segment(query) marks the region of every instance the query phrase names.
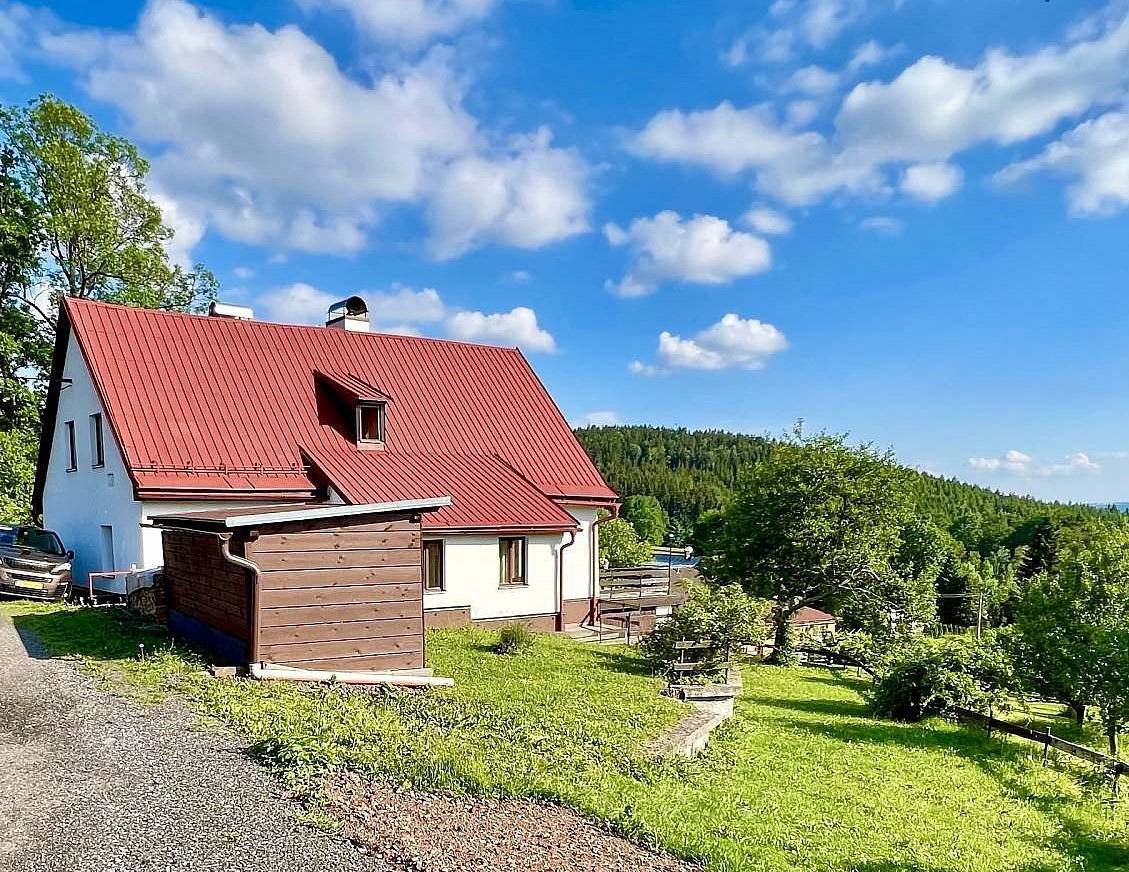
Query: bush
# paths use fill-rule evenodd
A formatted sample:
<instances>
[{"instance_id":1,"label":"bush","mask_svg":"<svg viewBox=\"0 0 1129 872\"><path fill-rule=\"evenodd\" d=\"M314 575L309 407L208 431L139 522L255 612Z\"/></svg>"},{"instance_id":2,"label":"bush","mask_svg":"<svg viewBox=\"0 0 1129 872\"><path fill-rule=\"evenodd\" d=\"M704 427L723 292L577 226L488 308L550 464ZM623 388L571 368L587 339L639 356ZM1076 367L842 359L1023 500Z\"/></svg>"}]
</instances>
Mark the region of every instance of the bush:
<instances>
[{"instance_id":1,"label":"bush","mask_svg":"<svg viewBox=\"0 0 1129 872\"><path fill-rule=\"evenodd\" d=\"M532 647L534 640L533 635L525 624L519 623L510 623L500 629L498 635L498 641L495 647L495 652L499 654L519 654Z\"/></svg>"},{"instance_id":2,"label":"bush","mask_svg":"<svg viewBox=\"0 0 1129 872\"><path fill-rule=\"evenodd\" d=\"M977 640L966 637L947 637L936 639L922 637L891 650L879 665L878 674L869 694L876 714L913 723L933 714L948 714L958 707L978 709L999 703L1005 690L1013 683L1010 662L1001 646L993 639Z\"/></svg>"},{"instance_id":3,"label":"bush","mask_svg":"<svg viewBox=\"0 0 1129 872\"><path fill-rule=\"evenodd\" d=\"M687 602L675 608L671 617L657 626L642 642L641 651L654 670L672 679L678 677L672 668L679 660L679 654L674 643L681 641L699 641L712 643L720 656L733 647L757 642L764 638L769 605L767 601L750 596L738 585L715 587L703 584L691 584ZM704 661L697 677L707 677L718 672L717 665Z\"/></svg>"},{"instance_id":4,"label":"bush","mask_svg":"<svg viewBox=\"0 0 1129 872\"><path fill-rule=\"evenodd\" d=\"M637 566L650 563L653 557L651 545L640 540L634 528L625 520L618 518L602 524L599 528L599 544L600 558L611 567Z\"/></svg>"}]
</instances>

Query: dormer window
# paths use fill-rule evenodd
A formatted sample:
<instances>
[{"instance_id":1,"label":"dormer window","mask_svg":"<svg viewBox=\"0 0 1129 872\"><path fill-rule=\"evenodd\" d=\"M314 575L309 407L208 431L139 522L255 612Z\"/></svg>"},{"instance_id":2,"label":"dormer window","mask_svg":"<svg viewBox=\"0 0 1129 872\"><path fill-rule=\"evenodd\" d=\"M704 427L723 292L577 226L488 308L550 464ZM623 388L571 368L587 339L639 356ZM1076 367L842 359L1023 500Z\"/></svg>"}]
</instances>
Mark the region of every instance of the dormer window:
<instances>
[{"instance_id":1,"label":"dormer window","mask_svg":"<svg viewBox=\"0 0 1129 872\"><path fill-rule=\"evenodd\" d=\"M359 402L356 411L357 433L357 442L362 444L381 445L385 442L385 434L386 416L385 403L371 402Z\"/></svg>"},{"instance_id":2,"label":"dormer window","mask_svg":"<svg viewBox=\"0 0 1129 872\"><path fill-rule=\"evenodd\" d=\"M387 408L395 400L376 385L356 375L345 373L329 373L315 370L319 421L323 424L330 424L347 439L352 439L358 448L383 448L386 440Z\"/></svg>"}]
</instances>

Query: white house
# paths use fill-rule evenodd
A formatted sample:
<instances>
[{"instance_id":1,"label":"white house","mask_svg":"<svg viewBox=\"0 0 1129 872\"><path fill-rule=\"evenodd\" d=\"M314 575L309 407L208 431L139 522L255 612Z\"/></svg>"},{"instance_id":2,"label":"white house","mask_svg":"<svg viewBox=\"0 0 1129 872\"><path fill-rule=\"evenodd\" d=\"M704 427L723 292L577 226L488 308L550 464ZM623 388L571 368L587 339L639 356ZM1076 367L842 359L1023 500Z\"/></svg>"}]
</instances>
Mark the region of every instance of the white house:
<instances>
[{"instance_id":1,"label":"white house","mask_svg":"<svg viewBox=\"0 0 1129 872\"><path fill-rule=\"evenodd\" d=\"M540 629L561 629L589 616L598 593L598 512L618 502L519 350L431 339L370 333L364 301L352 297L324 328L254 322L245 310L217 306L205 317L66 299L61 308L35 493L36 510L74 552L75 582L83 583L89 572L161 566L161 533L147 523L152 516L186 511L312 502L371 503L450 496L453 504L424 518L422 554L425 612L430 625L498 622L520 617Z\"/></svg>"}]
</instances>

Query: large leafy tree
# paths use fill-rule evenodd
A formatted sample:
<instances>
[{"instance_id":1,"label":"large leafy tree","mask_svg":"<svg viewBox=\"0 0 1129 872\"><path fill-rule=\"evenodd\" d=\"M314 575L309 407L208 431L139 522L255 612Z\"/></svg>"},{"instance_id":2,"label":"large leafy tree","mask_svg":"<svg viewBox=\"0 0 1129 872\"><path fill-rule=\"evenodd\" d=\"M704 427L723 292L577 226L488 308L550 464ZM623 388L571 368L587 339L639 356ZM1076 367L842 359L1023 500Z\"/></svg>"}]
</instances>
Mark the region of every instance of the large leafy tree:
<instances>
[{"instance_id":1,"label":"large leafy tree","mask_svg":"<svg viewBox=\"0 0 1129 872\"><path fill-rule=\"evenodd\" d=\"M659 545L663 542L667 529L667 516L659 502L654 496L628 496L622 503L622 516L635 530L640 539L653 545Z\"/></svg>"},{"instance_id":2,"label":"large leafy tree","mask_svg":"<svg viewBox=\"0 0 1129 872\"><path fill-rule=\"evenodd\" d=\"M6 175L17 184L33 210L37 247L33 280L51 289L54 294L96 299L152 308L193 309L215 297L215 278L200 265L190 271L170 261L165 246L174 232L163 223L159 207L148 196L144 182L150 167L133 144L123 138L100 130L89 117L73 106L50 96L42 96L24 107L0 107L0 138L7 157Z\"/></svg>"},{"instance_id":3,"label":"large leafy tree","mask_svg":"<svg viewBox=\"0 0 1129 872\"><path fill-rule=\"evenodd\" d=\"M889 453L881 453L868 446L849 446L843 437L824 435L807 437L798 431L774 446L770 456L746 470L739 479L733 504L727 509L715 556L706 569L722 581L741 583L751 594L773 599L777 653L787 658L789 620L800 607L816 605L849 611L857 622L889 628L918 622L932 617L932 586L940 560L935 548L927 543L928 532L910 526L912 515L907 471L895 463Z\"/></svg>"},{"instance_id":4,"label":"large leafy tree","mask_svg":"<svg viewBox=\"0 0 1129 872\"><path fill-rule=\"evenodd\" d=\"M216 296L216 278L200 265L189 270L171 261L165 247L173 235L144 186L149 167L129 140L100 131L91 119L74 107L51 96L43 96L24 106L0 106L0 479L4 487L0 519L27 520L30 512L30 492L39 432L39 415L45 390L59 297L71 296L153 308L196 310Z\"/></svg>"},{"instance_id":5,"label":"large leafy tree","mask_svg":"<svg viewBox=\"0 0 1129 872\"><path fill-rule=\"evenodd\" d=\"M1073 541L1056 557L1053 568L1028 580L1018 605L1014 630L1017 668L1031 690L1070 704L1081 721L1085 705L1093 705L1100 713L1112 754L1117 752L1118 738L1129 718L1129 534L1123 529L1094 524L1083 541Z\"/></svg>"}]
</instances>

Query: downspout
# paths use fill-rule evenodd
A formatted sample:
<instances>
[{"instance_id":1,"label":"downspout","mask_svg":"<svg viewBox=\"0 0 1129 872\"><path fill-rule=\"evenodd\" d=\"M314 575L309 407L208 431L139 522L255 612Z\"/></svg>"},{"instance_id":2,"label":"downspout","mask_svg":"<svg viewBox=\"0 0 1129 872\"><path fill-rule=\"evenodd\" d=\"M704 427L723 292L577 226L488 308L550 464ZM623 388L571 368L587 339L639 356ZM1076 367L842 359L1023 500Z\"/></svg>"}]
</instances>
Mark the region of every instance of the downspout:
<instances>
[{"instance_id":1,"label":"downspout","mask_svg":"<svg viewBox=\"0 0 1129 872\"><path fill-rule=\"evenodd\" d=\"M233 533L221 533L189 527L144 523L140 526L163 530L169 530L193 534L214 536L219 541L221 554L226 562L252 573L250 609L252 614L251 638L249 645L248 660L250 665L259 665L259 640L261 625L261 617L259 608L261 575L259 567L253 562L237 555L232 554L229 548Z\"/></svg>"},{"instance_id":2,"label":"downspout","mask_svg":"<svg viewBox=\"0 0 1129 872\"><path fill-rule=\"evenodd\" d=\"M564 592L564 551L575 543L577 536L577 530L568 531L570 538L569 542L562 544L558 551L558 574L556 631L561 633L564 629L564 616L563 612Z\"/></svg>"},{"instance_id":3,"label":"downspout","mask_svg":"<svg viewBox=\"0 0 1129 872\"><path fill-rule=\"evenodd\" d=\"M220 542L221 553L226 562L251 572L251 603L252 625L248 659L252 667L260 665L259 648L259 641L261 625L261 616L259 607L261 574L258 566L253 562L243 557L232 554L229 546L233 533L216 534Z\"/></svg>"},{"instance_id":4,"label":"downspout","mask_svg":"<svg viewBox=\"0 0 1129 872\"><path fill-rule=\"evenodd\" d=\"M619 517L620 506L617 502L613 507L611 513L605 517L598 517L590 526L590 552L592 563L592 568L590 580L590 596L589 623L595 622L597 612L597 603L598 593L597 588L600 566L598 548L598 527L603 524Z\"/></svg>"}]
</instances>

